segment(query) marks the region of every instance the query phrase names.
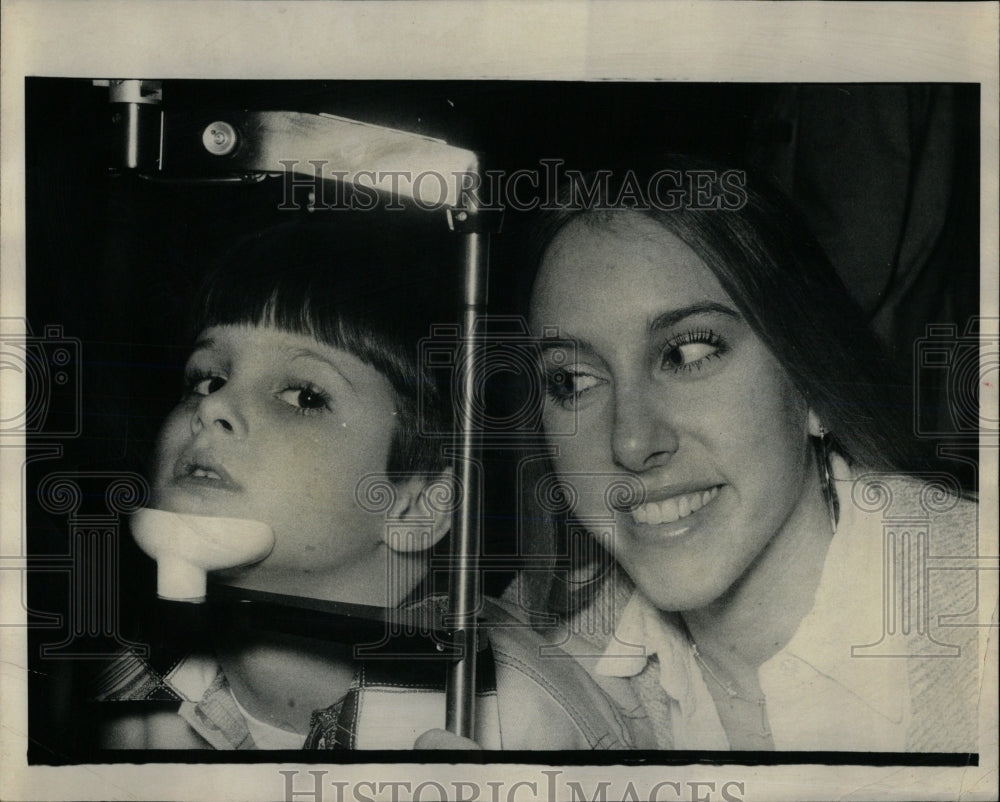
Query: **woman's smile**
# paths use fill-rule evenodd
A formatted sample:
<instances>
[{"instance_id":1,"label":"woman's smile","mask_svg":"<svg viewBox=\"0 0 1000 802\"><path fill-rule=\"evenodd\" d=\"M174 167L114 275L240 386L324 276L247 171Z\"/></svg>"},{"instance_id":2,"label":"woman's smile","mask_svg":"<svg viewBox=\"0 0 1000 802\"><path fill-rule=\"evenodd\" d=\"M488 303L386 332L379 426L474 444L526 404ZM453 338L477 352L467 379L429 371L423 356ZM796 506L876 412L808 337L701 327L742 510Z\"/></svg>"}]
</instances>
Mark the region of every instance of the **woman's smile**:
<instances>
[{"instance_id":1,"label":"woman's smile","mask_svg":"<svg viewBox=\"0 0 1000 802\"><path fill-rule=\"evenodd\" d=\"M714 486L708 489L675 495L658 501L654 500L648 501L631 510L631 517L635 523L650 525L670 524L687 518L700 510L711 502L718 496L720 486Z\"/></svg>"}]
</instances>

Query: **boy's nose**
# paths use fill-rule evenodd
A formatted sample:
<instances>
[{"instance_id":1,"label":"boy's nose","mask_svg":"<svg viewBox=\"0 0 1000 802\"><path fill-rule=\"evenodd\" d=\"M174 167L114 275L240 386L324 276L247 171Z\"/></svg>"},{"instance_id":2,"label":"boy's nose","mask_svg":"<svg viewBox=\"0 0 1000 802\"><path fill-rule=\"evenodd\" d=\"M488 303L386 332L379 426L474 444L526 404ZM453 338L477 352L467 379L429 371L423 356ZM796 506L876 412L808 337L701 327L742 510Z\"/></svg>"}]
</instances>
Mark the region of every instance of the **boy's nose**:
<instances>
[{"instance_id":1,"label":"boy's nose","mask_svg":"<svg viewBox=\"0 0 1000 802\"><path fill-rule=\"evenodd\" d=\"M203 397L197 406L191 420L192 433L197 434L208 428L214 428L225 435L231 435L241 439L247 435L247 423L236 402L234 391L227 385L222 388Z\"/></svg>"},{"instance_id":2,"label":"boy's nose","mask_svg":"<svg viewBox=\"0 0 1000 802\"><path fill-rule=\"evenodd\" d=\"M678 448L678 438L676 428L663 407L663 400L654 388L636 388L620 392L616 395L612 439L613 458L616 465L632 472L640 472L666 463Z\"/></svg>"}]
</instances>

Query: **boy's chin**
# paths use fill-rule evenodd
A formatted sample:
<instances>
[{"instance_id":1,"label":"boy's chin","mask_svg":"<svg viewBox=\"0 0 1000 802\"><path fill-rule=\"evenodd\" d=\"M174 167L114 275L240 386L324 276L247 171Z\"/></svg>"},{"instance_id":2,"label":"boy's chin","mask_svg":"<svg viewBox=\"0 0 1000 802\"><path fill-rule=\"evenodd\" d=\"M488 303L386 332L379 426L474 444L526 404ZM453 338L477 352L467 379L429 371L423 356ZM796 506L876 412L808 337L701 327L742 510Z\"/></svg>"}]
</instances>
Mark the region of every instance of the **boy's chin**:
<instances>
[{"instance_id":1,"label":"boy's chin","mask_svg":"<svg viewBox=\"0 0 1000 802\"><path fill-rule=\"evenodd\" d=\"M217 583L236 586L240 586L240 579L257 566L241 566L239 567L227 568L212 572L212 580Z\"/></svg>"},{"instance_id":2,"label":"boy's chin","mask_svg":"<svg viewBox=\"0 0 1000 802\"><path fill-rule=\"evenodd\" d=\"M212 572L211 579L213 584L236 588L241 588L280 594L295 595L294 587L290 587L286 583L279 581L268 571L262 571L260 562L252 564L227 568Z\"/></svg>"}]
</instances>

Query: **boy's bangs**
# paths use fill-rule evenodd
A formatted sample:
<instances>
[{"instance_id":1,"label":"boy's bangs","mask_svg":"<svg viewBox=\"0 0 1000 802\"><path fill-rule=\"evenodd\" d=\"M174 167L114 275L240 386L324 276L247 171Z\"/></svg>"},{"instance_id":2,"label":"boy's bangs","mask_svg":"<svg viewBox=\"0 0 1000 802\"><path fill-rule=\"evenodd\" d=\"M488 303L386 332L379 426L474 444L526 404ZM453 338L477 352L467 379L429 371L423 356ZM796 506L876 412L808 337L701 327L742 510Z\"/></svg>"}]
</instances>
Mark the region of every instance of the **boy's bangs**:
<instances>
[{"instance_id":1,"label":"boy's bangs","mask_svg":"<svg viewBox=\"0 0 1000 802\"><path fill-rule=\"evenodd\" d=\"M322 343L345 350L354 351L348 345L357 339L357 320L353 325L346 323L351 332L343 332L346 316L339 310L326 303L322 312L318 314L312 299L313 290L307 286L289 286L290 282L283 282L280 275L275 275L264 281L254 281L254 277L228 273L218 275L205 295L193 327L196 332L214 326L228 325L243 326L266 326L313 338Z\"/></svg>"},{"instance_id":2,"label":"boy's bangs","mask_svg":"<svg viewBox=\"0 0 1000 802\"><path fill-rule=\"evenodd\" d=\"M449 264L455 263L441 247L441 238L424 229L415 230L394 220L392 226L376 227L369 221L346 220L338 226L288 224L257 233L229 252L207 281L192 322L193 335L212 325L271 325L290 332L311 336L328 345L344 349L367 362L378 360L378 353L393 345L410 348L422 336L426 336L429 323L445 322L454 315L454 305L441 290Z\"/></svg>"}]
</instances>

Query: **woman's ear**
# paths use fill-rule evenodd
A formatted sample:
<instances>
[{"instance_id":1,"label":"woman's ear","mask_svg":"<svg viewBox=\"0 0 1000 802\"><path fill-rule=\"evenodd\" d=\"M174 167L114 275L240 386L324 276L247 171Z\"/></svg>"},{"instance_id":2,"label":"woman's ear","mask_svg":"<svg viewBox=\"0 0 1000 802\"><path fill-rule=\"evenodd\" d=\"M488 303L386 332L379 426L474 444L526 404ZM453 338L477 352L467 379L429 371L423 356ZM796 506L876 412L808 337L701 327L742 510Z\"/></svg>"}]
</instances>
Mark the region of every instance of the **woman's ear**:
<instances>
[{"instance_id":1,"label":"woman's ear","mask_svg":"<svg viewBox=\"0 0 1000 802\"><path fill-rule=\"evenodd\" d=\"M419 475L400 481L396 487L396 498L388 513L384 529L383 540L392 551L403 553L414 553L428 550L436 544L450 531L456 491L453 471L450 467L435 475Z\"/></svg>"},{"instance_id":2,"label":"woman's ear","mask_svg":"<svg viewBox=\"0 0 1000 802\"><path fill-rule=\"evenodd\" d=\"M817 437L823 437L827 432L826 428L822 425L818 416L814 410L811 407L808 412L808 432L810 436Z\"/></svg>"}]
</instances>

